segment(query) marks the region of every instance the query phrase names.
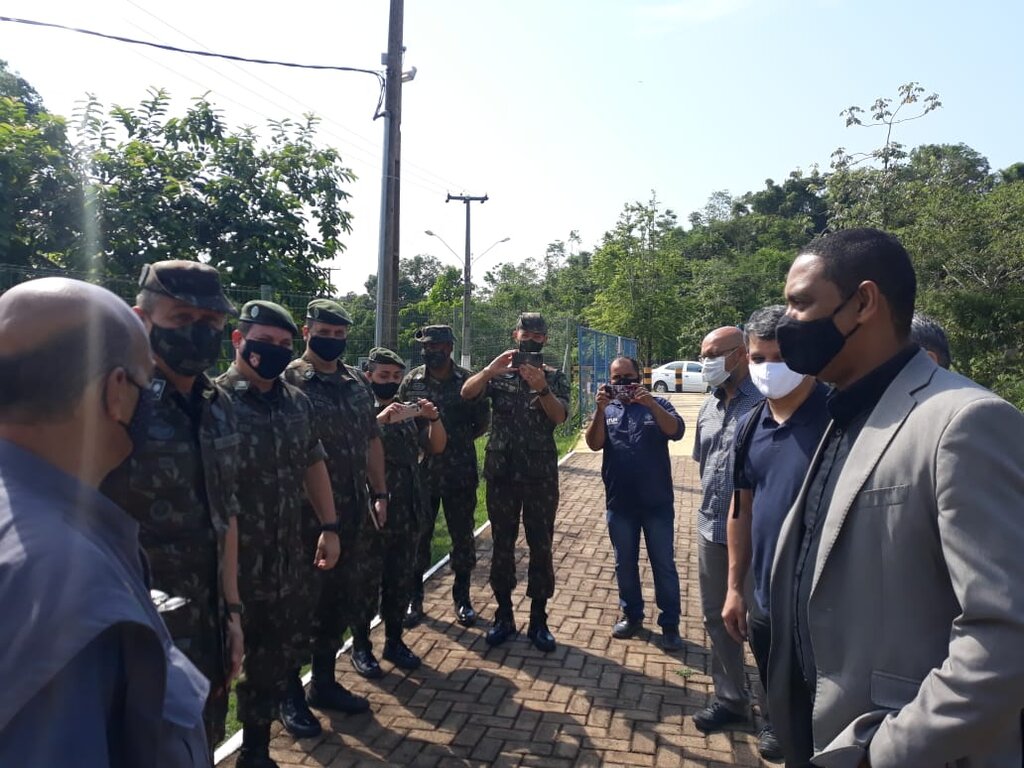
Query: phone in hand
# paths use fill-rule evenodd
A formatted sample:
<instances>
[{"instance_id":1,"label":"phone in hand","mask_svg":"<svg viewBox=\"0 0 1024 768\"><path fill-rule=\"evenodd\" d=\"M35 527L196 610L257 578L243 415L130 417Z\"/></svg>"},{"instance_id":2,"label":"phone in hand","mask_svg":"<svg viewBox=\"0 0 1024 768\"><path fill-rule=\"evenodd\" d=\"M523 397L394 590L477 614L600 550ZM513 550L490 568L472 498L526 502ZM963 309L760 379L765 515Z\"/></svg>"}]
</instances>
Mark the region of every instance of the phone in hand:
<instances>
[{"instance_id":1,"label":"phone in hand","mask_svg":"<svg viewBox=\"0 0 1024 768\"><path fill-rule=\"evenodd\" d=\"M517 368L524 363L537 368L542 368L544 364L543 354L539 352L527 352L515 351L513 357L511 367Z\"/></svg>"}]
</instances>

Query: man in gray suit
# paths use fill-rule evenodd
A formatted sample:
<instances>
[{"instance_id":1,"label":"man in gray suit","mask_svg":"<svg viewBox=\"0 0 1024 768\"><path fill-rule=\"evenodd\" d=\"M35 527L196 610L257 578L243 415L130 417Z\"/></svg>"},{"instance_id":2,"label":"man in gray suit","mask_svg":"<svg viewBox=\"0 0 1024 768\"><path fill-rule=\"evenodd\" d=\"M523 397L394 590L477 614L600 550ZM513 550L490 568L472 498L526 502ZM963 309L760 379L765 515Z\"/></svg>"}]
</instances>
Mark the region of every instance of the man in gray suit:
<instances>
[{"instance_id":1,"label":"man in gray suit","mask_svg":"<svg viewBox=\"0 0 1024 768\"><path fill-rule=\"evenodd\" d=\"M808 245L792 265L786 282L787 314L776 333L787 366L835 385L829 404L832 421L782 531L773 568L770 603L773 632L768 685L770 708L790 765L892 768L1021 768L1024 691L1024 415L997 396L966 379L939 367L909 339L917 283L909 256L895 237L869 228L827 234Z\"/></svg>"}]
</instances>

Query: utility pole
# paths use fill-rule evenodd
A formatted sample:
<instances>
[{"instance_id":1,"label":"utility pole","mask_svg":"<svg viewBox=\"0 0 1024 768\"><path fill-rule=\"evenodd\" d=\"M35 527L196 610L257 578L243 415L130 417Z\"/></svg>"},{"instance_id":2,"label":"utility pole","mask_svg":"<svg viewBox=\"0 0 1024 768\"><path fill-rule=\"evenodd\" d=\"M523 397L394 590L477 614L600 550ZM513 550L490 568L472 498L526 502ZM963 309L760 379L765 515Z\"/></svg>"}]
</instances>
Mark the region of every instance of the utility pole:
<instances>
[{"instance_id":1,"label":"utility pole","mask_svg":"<svg viewBox=\"0 0 1024 768\"><path fill-rule=\"evenodd\" d=\"M471 367L470 325L471 299L471 224L470 211L472 202L484 203L489 199L486 194L482 196L452 195L448 193L446 203L454 200L464 202L466 215L465 253L463 305L461 366L468 369Z\"/></svg>"},{"instance_id":2,"label":"utility pole","mask_svg":"<svg viewBox=\"0 0 1024 768\"><path fill-rule=\"evenodd\" d=\"M377 301L375 324L375 345L393 348L397 345L399 251L401 116L404 5L404 0L390 0L388 50L381 60L386 65L385 88L384 136L378 264Z\"/></svg>"}]
</instances>

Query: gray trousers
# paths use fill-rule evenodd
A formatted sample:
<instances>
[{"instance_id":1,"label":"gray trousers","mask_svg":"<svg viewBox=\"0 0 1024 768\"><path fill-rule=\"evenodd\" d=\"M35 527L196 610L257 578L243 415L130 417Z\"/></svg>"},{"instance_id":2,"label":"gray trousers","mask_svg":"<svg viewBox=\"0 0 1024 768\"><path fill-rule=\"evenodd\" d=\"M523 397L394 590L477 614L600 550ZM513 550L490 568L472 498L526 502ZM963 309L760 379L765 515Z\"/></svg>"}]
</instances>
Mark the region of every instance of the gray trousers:
<instances>
[{"instance_id":1,"label":"gray trousers","mask_svg":"<svg viewBox=\"0 0 1024 768\"><path fill-rule=\"evenodd\" d=\"M733 640L726 630L721 614L728 587L728 550L726 545L708 541L698 533L698 551L699 579L704 626L711 642L712 675L716 699L733 712L745 715L749 714L749 696L746 686L743 645Z\"/></svg>"}]
</instances>

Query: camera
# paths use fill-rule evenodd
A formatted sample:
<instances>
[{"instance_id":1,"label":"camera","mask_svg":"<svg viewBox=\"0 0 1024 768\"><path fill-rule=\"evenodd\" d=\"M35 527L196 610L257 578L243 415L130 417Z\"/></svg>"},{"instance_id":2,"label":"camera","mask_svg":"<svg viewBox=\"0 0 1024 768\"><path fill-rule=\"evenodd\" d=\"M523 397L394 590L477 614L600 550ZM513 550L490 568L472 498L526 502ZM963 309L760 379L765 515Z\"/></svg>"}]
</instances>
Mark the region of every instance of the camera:
<instances>
[{"instance_id":1,"label":"camera","mask_svg":"<svg viewBox=\"0 0 1024 768\"><path fill-rule=\"evenodd\" d=\"M632 398L639 385L635 384L607 384L606 391L614 398L622 400L628 400Z\"/></svg>"},{"instance_id":2,"label":"camera","mask_svg":"<svg viewBox=\"0 0 1024 768\"><path fill-rule=\"evenodd\" d=\"M544 364L543 354L539 352L527 352L515 351L513 357L511 367L517 368L524 363L537 368L542 368Z\"/></svg>"}]
</instances>

